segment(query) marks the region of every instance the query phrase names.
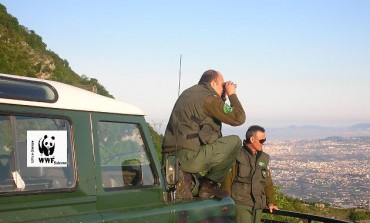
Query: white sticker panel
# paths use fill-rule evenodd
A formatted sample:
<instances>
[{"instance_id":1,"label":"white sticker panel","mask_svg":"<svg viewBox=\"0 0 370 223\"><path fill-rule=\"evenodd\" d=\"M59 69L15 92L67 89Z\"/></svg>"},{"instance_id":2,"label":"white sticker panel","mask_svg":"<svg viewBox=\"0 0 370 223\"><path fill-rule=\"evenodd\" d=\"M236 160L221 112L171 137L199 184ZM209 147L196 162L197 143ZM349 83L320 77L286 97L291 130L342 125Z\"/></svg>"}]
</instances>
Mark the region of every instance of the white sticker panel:
<instances>
[{"instance_id":1,"label":"white sticker panel","mask_svg":"<svg viewBox=\"0 0 370 223\"><path fill-rule=\"evenodd\" d=\"M53 131L45 130L38 130L36 131L27 131L27 167L67 167L67 130L57 130Z\"/></svg>"}]
</instances>

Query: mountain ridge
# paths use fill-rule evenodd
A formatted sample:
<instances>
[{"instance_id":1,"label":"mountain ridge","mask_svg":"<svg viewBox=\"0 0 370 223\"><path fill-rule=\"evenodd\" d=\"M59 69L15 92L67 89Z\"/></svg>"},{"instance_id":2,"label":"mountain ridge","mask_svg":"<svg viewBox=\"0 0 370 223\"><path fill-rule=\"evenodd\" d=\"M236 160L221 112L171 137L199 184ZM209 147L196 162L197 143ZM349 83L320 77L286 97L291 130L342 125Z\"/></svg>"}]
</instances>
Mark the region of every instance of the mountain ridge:
<instances>
[{"instance_id":1,"label":"mountain ridge","mask_svg":"<svg viewBox=\"0 0 370 223\"><path fill-rule=\"evenodd\" d=\"M329 137L347 137L366 136L370 136L370 123L359 123L348 126L344 127L327 127L316 125L309 125L297 126L297 125L280 128L267 128L269 138L274 139L319 139Z\"/></svg>"}]
</instances>

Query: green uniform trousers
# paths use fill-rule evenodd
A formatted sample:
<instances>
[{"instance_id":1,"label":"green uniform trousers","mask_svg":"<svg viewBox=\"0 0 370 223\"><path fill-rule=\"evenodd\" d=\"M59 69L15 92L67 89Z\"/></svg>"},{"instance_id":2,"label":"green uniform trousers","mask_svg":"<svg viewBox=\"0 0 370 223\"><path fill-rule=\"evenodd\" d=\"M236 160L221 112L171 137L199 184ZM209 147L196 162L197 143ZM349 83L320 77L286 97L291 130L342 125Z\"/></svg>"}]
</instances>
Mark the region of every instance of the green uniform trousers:
<instances>
[{"instance_id":1,"label":"green uniform trousers","mask_svg":"<svg viewBox=\"0 0 370 223\"><path fill-rule=\"evenodd\" d=\"M236 204L236 223L260 223L261 221L262 213L262 209L254 210L253 211L253 207L245 205L240 204Z\"/></svg>"},{"instance_id":2,"label":"green uniform trousers","mask_svg":"<svg viewBox=\"0 0 370 223\"><path fill-rule=\"evenodd\" d=\"M190 173L198 173L204 171L208 171L205 177L215 182L222 182L225 176L228 174L229 170L234 162L241 146L241 141L239 137L235 135L232 135L218 138L214 143L201 146L199 151L194 151L186 149L179 149L176 151L176 155L179 161L181 170Z\"/></svg>"}]
</instances>

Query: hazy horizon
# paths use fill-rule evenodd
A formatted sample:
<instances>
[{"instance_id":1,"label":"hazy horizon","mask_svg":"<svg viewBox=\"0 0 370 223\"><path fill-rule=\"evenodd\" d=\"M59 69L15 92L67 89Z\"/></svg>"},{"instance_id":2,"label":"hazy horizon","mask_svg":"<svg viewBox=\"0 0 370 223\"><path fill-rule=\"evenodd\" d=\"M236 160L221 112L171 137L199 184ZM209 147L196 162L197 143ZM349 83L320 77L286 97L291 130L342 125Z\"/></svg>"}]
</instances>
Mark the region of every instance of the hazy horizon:
<instances>
[{"instance_id":1,"label":"hazy horizon","mask_svg":"<svg viewBox=\"0 0 370 223\"><path fill-rule=\"evenodd\" d=\"M177 96L179 76L179 59L182 54L181 91L197 83L202 73L209 68L220 71L226 80L232 80L238 84L237 94L247 113L247 122L239 129L245 129L254 123L270 128L283 127L291 125L315 125L339 127L370 122L370 59L370 1L362 0L265 1L259 2L188 1L184 2L161 1L151 2L139 1L131 2L112 0L103 2L91 0L71 1L38 1L0 0L10 14L17 18L20 24L39 34L50 49L69 62L72 69L80 75L96 78L116 99L134 104L144 111L148 122L166 125Z\"/></svg>"}]
</instances>

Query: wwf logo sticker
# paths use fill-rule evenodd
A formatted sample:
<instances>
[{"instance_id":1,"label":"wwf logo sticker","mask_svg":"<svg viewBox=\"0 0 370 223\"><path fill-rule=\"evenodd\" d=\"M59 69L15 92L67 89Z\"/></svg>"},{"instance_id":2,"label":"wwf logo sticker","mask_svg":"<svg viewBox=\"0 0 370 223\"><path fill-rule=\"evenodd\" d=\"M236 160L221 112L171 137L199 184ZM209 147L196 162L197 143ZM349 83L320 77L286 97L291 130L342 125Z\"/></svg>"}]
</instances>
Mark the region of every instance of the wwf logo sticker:
<instances>
[{"instance_id":1,"label":"wwf logo sticker","mask_svg":"<svg viewBox=\"0 0 370 223\"><path fill-rule=\"evenodd\" d=\"M48 135L44 135L44 137L39 140L38 146L40 153L46 155L44 156L48 156L53 155L55 147L55 137L53 136L49 137Z\"/></svg>"},{"instance_id":2,"label":"wwf logo sticker","mask_svg":"<svg viewBox=\"0 0 370 223\"><path fill-rule=\"evenodd\" d=\"M27 167L67 167L67 131L63 130L59 131L41 131L27 131Z\"/></svg>"}]
</instances>

